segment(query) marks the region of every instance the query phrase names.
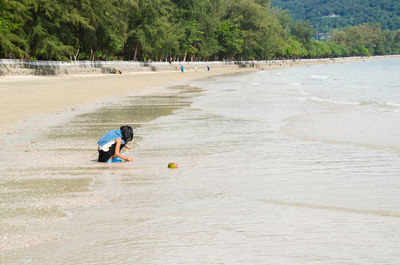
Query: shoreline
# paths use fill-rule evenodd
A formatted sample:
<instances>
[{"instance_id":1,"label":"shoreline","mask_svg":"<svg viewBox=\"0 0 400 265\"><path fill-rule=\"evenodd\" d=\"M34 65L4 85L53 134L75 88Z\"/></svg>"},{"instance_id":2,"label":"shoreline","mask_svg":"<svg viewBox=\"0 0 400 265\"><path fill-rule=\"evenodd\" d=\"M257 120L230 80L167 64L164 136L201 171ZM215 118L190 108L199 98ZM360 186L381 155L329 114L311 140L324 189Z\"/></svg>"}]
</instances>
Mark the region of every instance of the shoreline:
<instances>
[{"instance_id":1,"label":"shoreline","mask_svg":"<svg viewBox=\"0 0 400 265\"><path fill-rule=\"evenodd\" d=\"M394 58L400 58L400 55L384 55L365 57L360 56L327 58L299 59L280 59L256 61L203 61L193 62L189 61L159 62L120 61L71 61L67 62L61 61L30 61L15 59L0 59L0 79L17 79L23 77L49 77L72 76L94 76L108 75L114 70L120 71L124 74L153 73L156 72L180 72L182 66L184 66L185 72L204 70L209 67L213 70L229 69L234 70L240 68L264 68L272 66L280 67L284 65L291 66L299 64L304 65L319 63L343 62L369 60L376 60Z\"/></svg>"},{"instance_id":2,"label":"shoreline","mask_svg":"<svg viewBox=\"0 0 400 265\"><path fill-rule=\"evenodd\" d=\"M0 77L0 92L7 97L0 98L0 103L3 107L0 116L0 133L9 133L16 128L21 127L26 120L38 115L69 111L81 106L97 104L100 100L106 100L118 96L122 96L128 93L138 96L161 94L165 93L171 85L185 84L198 79L238 73L249 73L261 70L269 70L284 67L293 67L332 63L338 63L396 58L400 58L400 56L375 56L373 57L353 57L329 59L275 60L256 65L252 67L241 67L229 65L222 67L212 68L208 72L204 67L195 70L194 66L186 68L184 73L177 71L132 72L120 75L98 74L61 75L51 76L39 76L25 75Z\"/></svg>"},{"instance_id":3,"label":"shoreline","mask_svg":"<svg viewBox=\"0 0 400 265\"><path fill-rule=\"evenodd\" d=\"M7 96L0 99L0 103L3 107L0 113L0 133L8 133L16 128L23 127L24 123L36 116L55 114L61 112L70 111L96 105L103 101L108 101L113 98L127 95L142 96L172 93L168 88L175 85L185 84L198 79L219 76L228 74L252 72L255 70L246 68L245 69L204 71L179 73L181 72L168 72L136 73L121 75L96 75L74 76L38 77L16 77L0 80L0 92Z\"/></svg>"}]
</instances>

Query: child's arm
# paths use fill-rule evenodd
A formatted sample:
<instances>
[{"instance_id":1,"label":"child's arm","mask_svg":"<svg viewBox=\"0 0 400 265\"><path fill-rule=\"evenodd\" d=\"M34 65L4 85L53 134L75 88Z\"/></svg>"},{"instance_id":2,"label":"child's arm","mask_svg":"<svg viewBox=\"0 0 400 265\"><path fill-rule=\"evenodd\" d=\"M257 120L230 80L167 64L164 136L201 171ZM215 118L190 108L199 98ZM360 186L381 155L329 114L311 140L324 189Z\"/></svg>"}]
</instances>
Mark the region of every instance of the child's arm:
<instances>
[{"instance_id":1,"label":"child's arm","mask_svg":"<svg viewBox=\"0 0 400 265\"><path fill-rule=\"evenodd\" d=\"M122 142L121 138L119 138L115 140L116 142L115 152L115 156L116 156L126 161L131 162L133 161L133 158L128 156L126 157L123 156L120 152L120 147Z\"/></svg>"}]
</instances>

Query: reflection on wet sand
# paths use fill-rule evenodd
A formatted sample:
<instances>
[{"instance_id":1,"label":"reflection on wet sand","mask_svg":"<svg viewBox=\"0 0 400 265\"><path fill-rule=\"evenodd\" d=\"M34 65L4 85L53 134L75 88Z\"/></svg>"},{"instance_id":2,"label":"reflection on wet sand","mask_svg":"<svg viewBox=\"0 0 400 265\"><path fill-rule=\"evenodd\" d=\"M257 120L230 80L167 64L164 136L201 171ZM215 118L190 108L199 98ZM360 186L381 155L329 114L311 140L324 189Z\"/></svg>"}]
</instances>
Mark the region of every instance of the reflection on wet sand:
<instances>
[{"instance_id":1,"label":"reflection on wet sand","mask_svg":"<svg viewBox=\"0 0 400 265\"><path fill-rule=\"evenodd\" d=\"M79 114L66 123L62 123L48 128L32 128L41 131L35 139L28 138L30 131L21 132L20 136L14 142L8 139L3 146L14 149L12 157L4 155L0 163L0 192L1 196L0 205L0 262L12 263L24 256L23 252L18 253L18 250L39 246L54 241L62 241L68 238L65 232L58 228L70 219L71 212L79 208L102 204L107 202L102 187L104 183L98 180L103 174L112 174L116 170L120 172L131 169L133 165L123 164L105 164L97 163L96 140L107 130L117 128L125 124L131 125L136 130L144 124L161 116L170 115L174 110L192 104L188 97L191 91L178 86L175 90L185 91L186 96L180 97L175 95L135 97L131 95L110 105L106 104L93 112ZM137 146L142 137L136 133L133 144ZM28 142L18 141L24 138L24 133ZM16 156L23 159L15 160Z\"/></svg>"}]
</instances>

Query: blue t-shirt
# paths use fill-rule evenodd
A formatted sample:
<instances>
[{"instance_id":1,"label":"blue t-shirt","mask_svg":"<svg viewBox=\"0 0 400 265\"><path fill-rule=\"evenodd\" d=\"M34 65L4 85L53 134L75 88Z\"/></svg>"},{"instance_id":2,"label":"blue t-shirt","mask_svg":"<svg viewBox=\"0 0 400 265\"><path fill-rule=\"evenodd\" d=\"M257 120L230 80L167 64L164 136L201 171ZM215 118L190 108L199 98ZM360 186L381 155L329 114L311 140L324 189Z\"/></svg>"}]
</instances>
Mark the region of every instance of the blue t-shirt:
<instances>
[{"instance_id":1,"label":"blue t-shirt","mask_svg":"<svg viewBox=\"0 0 400 265\"><path fill-rule=\"evenodd\" d=\"M117 129L118 130L112 130L108 132L97 142L98 146L103 146L108 143L117 139L120 138L122 139L122 144L125 144L125 142L122 138L123 136L121 130Z\"/></svg>"}]
</instances>

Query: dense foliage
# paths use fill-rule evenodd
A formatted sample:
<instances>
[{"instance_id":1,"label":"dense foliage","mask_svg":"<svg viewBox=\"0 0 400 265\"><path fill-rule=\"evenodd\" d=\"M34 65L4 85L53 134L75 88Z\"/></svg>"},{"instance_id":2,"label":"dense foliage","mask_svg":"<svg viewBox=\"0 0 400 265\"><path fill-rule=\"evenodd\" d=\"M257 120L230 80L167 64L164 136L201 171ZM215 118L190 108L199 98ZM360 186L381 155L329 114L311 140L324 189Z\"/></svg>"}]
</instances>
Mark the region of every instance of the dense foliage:
<instances>
[{"instance_id":1,"label":"dense foliage","mask_svg":"<svg viewBox=\"0 0 400 265\"><path fill-rule=\"evenodd\" d=\"M340 29L346 26L355 26L366 23L380 24L383 29L395 30L400 29L400 1L396 0L332 0L328 1L324 0L271 0L271 6L288 10L296 21L304 21L309 20L319 32L328 32L334 29Z\"/></svg>"},{"instance_id":2,"label":"dense foliage","mask_svg":"<svg viewBox=\"0 0 400 265\"><path fill-rule=\"evenodd\" d=\"M309 22L294 22L288 12L270 8L269 0L0 0L0 58L19 58L53 60L113 60L117 59L146 61L195 60L248 60L255 59L262 60L276 58L307 58L400 53L399 45L400 33L396 31L382 31L380 27L374 24L366 24L359 26L345 28L332 34L332 39L325 42L316 42L312 38L316 31Z\"/></svg>"}]
</instances>

